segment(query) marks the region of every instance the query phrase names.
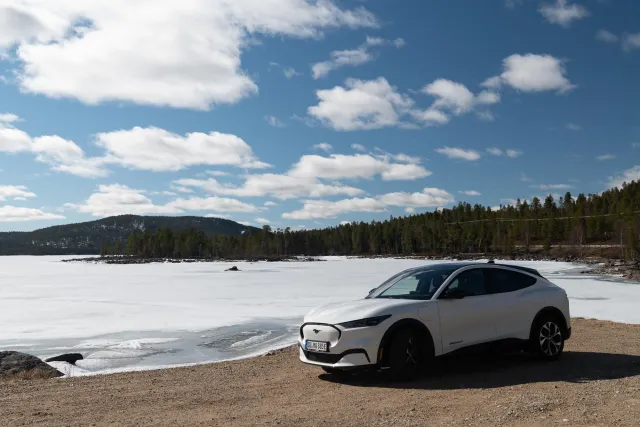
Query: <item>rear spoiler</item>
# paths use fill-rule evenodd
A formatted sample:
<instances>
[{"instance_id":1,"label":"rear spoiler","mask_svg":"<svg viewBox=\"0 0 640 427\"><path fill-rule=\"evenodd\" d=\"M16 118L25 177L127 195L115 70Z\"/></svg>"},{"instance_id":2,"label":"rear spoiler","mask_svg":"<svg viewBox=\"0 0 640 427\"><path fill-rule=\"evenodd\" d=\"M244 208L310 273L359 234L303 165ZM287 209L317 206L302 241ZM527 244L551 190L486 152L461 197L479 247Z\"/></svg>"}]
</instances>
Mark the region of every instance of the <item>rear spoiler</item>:
<instances>
[{"instance_id":1,"label":"rear spoiler","mask_svg":"<svg viewBox=\"0 0 640 427\"><path fill-rule=\"evenodd\" d=\"M532 268L515 265L495 264L495 262L491 261L489 261L490 264L499 265L505 267L511 268L523 271L528 273L539 277L544 278L538 270Z\"/></svg>"}]
</instances>

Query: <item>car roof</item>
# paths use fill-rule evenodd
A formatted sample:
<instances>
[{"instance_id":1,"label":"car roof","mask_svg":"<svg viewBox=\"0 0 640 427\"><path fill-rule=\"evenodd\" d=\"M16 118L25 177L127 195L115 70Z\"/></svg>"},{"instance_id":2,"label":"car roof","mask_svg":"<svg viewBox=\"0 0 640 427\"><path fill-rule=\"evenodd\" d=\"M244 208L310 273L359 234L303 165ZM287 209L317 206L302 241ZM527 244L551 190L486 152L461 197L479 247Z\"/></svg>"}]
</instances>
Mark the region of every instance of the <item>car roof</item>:
<instances>
[{"instance_id":1,"label":"car roof","mask_svg":"<svg viewBox=\"0 0 640 427\"><path fill-rule=\"evenodd\" d=\"M507 264L497 264L492 261L487 262L489 263L475 262L463 262L441 263L422 266L413 268L406 270L407 272L412 271L424 271L431 270L452 269L457 270L465 267L474 266L483 266L490 265L498 267L503 267L510 268L522 271L537 276L542 277L542 275L535 269L527 267L515 265Z\"/></svg>"}]
</instances>

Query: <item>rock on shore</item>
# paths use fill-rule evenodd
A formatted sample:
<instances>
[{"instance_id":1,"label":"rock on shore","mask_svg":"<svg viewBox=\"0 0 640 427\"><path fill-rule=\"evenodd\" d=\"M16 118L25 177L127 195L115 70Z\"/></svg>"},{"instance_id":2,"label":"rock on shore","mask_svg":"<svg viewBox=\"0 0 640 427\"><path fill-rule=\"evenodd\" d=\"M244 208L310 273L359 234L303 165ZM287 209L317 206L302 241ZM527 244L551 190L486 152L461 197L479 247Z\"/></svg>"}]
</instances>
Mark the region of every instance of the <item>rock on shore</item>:
<instances>
[{"instance_id":1,"label":"rock on shore","mask_svg":"<svg viewBox=\"0 0 640 427\"><path fill-rule=\"evenodd\" d=\"M12 351L0 351L0 378L4 377L15 378L13 377L24 378L51 378L64 376L63 374L40 359L34 356L28 354Z\"/></svg>"}]
</instances>

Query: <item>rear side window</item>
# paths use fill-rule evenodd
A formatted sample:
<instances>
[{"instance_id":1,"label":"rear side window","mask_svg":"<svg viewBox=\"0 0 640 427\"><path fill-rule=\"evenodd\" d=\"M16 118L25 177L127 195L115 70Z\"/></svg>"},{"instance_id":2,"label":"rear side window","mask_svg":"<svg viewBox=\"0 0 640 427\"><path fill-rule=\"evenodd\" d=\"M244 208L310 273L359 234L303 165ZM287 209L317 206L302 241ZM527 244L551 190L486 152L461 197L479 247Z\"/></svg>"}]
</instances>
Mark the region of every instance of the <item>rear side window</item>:
<instances>
[{"instance_id":1,"label":"rear side window","mask_svg":"<svg viewBox=\"0 0 640 427\"><path fill-rule=\"evenodd\" d=\"M513 271L500 269L486 269L485 272L487 283L488 291L493 294L500 293L505 293L517 291L531 286L536 283L536 279L528 275Z\"/></svg>"}]
</instances>

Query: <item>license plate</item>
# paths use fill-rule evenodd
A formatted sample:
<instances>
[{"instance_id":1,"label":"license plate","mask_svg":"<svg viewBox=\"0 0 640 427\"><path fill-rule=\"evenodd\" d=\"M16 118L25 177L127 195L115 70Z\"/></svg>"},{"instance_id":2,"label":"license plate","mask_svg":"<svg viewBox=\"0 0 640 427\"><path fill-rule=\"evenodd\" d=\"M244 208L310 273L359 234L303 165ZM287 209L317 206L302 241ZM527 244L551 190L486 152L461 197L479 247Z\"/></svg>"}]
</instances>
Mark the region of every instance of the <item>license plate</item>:
<instances>
[{"instance_id":1,"label":"license plate","mask_svg":"<svg viewBox=\"0 0 640 427\"><path fill-rule=\"evenodd\" d=\"M327 352L329 351L329 347L327 342L311 341L306 341L306 350L310 351L323 352Z\"/></svg>"}]
</instances>

